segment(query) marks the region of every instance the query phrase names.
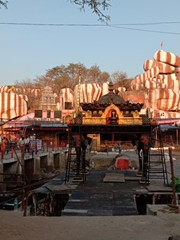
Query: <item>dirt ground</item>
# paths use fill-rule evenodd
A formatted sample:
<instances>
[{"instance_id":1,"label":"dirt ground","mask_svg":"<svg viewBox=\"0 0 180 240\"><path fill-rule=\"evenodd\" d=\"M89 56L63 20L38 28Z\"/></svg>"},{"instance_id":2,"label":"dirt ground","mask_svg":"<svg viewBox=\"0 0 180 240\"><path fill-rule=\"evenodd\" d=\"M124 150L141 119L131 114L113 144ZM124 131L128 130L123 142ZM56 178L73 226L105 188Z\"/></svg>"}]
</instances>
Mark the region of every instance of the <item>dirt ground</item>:
<instances>
[{"instance_id":1,"label":"dirt ground","mask_svg":"<svg viewBox=\"0 0 180 240\"><path fill-rule=\"evenodd\" d=\"M139 240L143 239L150 240L166 240L171 236L180 236L180 213L174 213L167 211L157 211L157 215L122 216L94 217L90 216L90 217L65 216L59 217L24 217L22 212L8 211L0 210L0 240L70 240L74 239L75 240L115 240L119 239L128 240ZM180 169L180 159L177 158L174 162L175 170ZM176 239L180 239L180 238L173 238Z\"/></svg>"},{"instance_id":2,"label":"dirt ground","mask_svg":"<svg viewBox=\"0 0 180 240\"><path fill-rule=\"evenodd\" d=\"M180 235L180 229L179 225L180 219L180 214L168 213L162 213L155 216L150 215L142 216L103 217L23 217L21 212L7 211L2 210L0 213L0 239L5 240L45 240L73 240L71 239L80 240L92 240L90 239L99 240L115 240L119 239L128 240L139 240L143 239L150 240L166 240L172 235Z\"/></svg>"}]
</instances>

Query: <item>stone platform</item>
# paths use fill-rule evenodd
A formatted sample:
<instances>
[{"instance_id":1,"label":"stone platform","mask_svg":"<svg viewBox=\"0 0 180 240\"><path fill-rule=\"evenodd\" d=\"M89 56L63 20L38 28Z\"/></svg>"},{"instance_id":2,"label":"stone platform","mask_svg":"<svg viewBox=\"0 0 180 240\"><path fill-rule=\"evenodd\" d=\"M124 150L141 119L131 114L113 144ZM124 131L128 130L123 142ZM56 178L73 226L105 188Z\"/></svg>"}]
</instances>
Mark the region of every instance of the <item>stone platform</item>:
<instances>
[{"instance_id":1,"label":"stone platform","mask_svg":"<svg viewBox=\"0 0 180 240\"><path fill-rule=\"evenodd\" d=\"M125 181L126 175L129 179L134 177L136 173L132 171L100 171L91 171L87 176L85 183L80 183L72 194L65 208L62 213L63 216L113 216L138 215L138 213L134 196L134 191L138 186L140 182L132 180Z\"/></svg>"}]
</instances>

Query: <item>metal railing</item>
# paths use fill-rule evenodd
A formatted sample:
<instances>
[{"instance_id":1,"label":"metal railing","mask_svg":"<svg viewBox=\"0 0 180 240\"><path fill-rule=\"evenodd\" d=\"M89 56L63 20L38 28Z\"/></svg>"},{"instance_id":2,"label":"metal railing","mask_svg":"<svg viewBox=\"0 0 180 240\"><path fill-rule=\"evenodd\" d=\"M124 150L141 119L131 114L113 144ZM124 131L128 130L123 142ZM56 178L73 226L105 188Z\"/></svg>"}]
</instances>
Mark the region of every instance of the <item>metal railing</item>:
<instances>
[{"instance_id":1,"label":"metal railing","mask_svg":"<svg viewBox=\"0 0 180 240\"><path fill-rule=\"evenodd\" d=\"M63 151L67 149L67 143L65 142L58 142L58 143L54 141L54 142L45 141L41 144L39 144L39 142L35 140L33 143L30 143L26 145L24 143L24 146L21 146L17 143L9 144L6 146L5 146L4 150L0 149L0 160L4 160L15 159L21 156L23 150L24 155L25 159L27 157L34 156L32 155L37 154L51 152L63 150Z\"/></svg>"}]
</instances>

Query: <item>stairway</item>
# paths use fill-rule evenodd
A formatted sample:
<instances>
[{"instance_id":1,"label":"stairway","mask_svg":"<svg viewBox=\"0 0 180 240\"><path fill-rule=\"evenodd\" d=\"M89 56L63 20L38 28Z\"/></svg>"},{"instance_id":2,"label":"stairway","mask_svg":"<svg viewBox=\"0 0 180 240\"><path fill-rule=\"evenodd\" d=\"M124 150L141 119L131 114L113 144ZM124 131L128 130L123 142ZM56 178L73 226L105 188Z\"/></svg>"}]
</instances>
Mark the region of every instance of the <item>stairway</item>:
<instances>
[{"instance_id":1,"label":"stairway","mask_svg":"<svg viewBox=\"0 0 180 240\"><path fill-rule=\"evenodd\" d=\"M159 136L155 138L152 131L151 140L151 146L153 146L155 142L156 143L154 148L150 147L149 150L148 164L147 171L147 175L148 181L150 181L154 179L162 180L165 185L169 184L168 183L168 174L167 170L165 154L164 145L164 141L163 134L161 128L161 126L158 126L156 132L157 130L157 136Z\"/></svg>"},{"instance_id":2,"label":"stairway","mask_svg":"<svg viewBox=\"0 0 180 240\"><path fill-rule=\"evenodd\" d=\"M87 171L86 170L86 158L85 160L86 150L85 146L83 143L82 136L79 134L81 144L77 147L76 142L73 138L72 133L70 132L68 153L67 156L66 162L66 166L65 183L69 182L70 181L73 183L78 184L76 183L85 182L86 180L86 175Z\"/></svg>"}]
</instances>

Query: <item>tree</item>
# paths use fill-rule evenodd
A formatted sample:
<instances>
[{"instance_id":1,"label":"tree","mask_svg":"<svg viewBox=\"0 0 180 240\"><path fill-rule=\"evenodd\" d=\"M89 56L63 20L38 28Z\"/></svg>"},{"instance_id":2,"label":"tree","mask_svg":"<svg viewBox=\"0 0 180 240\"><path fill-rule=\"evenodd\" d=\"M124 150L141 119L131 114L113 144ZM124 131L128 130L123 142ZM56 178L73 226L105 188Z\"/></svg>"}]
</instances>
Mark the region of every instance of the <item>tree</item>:
<instances>
[{"instance_id":1,"label":"tree","mask_svg":"<svg viewBox=\"0 0 180 240\"><path fill-rule=\"evenodd\" d=\"M108 9L110 6L110 1L112 0L69 0L70 2L80 6L81 11L82 10L85 10L85 8L87 5L90 9L91 7L92 12L96 14L99 18L99 20L103 21L107 21L106 22L110 20L110 17L108 15L104 14L104 11ZM0 7L3 6L7 8L7 5L8 1L0 0Z\"/></svg>"},{"instance_id":2,"label":"tree","mask_svg":"<svg viewBox=\"0 0 180 240\"><path fill-rule=\"evenodd\" d=\"M64 88L71 88L73 91L76 84L77 85L80 79L81 83L81 84L86 83L93 83L95 82L100 83L107 82L109 78L109 73L105 72L101 72L101 71L98 66L93 66L89 69L84 66L84 65L79 63L77 64L70 63L67 67L63 65L54 67L54 68L48 70L44 76L39 76L41 77L36 78L35 82L37 86L37 87L41 88L45 86L49 86L52 88L53 92L59 94L61 89Z\"/></svg>"},{"instance_id":3,"label":"tree","mask_svg":"<svg viewBox=\"0 0 180 240\"><path fill-rule=\"evenodd\" d=\"M28 111L30 111L30 112L35 109L38 109L40 104L41 98L41 94L36 95L34 89L38 89L37 85L31 82L33 81L29 80L24 80L22 81L16 81L15 87L18 94L26 95L28 97L27 108L28 106ZM40 90L39 93L41 92ZM34 91L34 95L33 93Z\"/></svg>"},{"instance_id":4,"label":"tree","mask_svg":"<svg viewBox=\"0 0 180 240\"><path fill-rule=\"evenodd\" d=\"M128 79L127 76L128 75L124 72L121 72L118 71L114 72L111 76L111 78L114 83L114 87L117 89L119 87L125 87L127 91L128 90L131 90L131 85L132 79Z\"/></svg>"},{"instance_id":5,"label":"tree","mask_svg":"<svg viewBox=\"0 0 180 240\"><path fill-rule=\"evenodd\" d=\"M111 77L113 82L115 83L119 83L123 80L127 78L127 74L124 72L117 71L113 73Z\"/></svg>"},{"instance_id":6,"label":"tree","mask_svg":"<svg viewBox=\"0 0 180 240\"><path fill-rule=\"evenodd\" d=\"M54 67L51 69L47 70L46 74L43 76L39 77L35 80L36 84L40 87L46 86L50 86L52 88L53 92L59 94L61 89L64 88L69 88L74 89L75 85L78 84L80 74L81 72L82 80L84 79L84 73L86 70L86 69L83 64L74 64L72 63L67 66L67 67L63 65Z\"/></svg>"},{"instance_id":7,"label":"tree","mask_svg":"<svg viewBox=\"0 0 180 240\"><path fill-rule=\"evenodd\" d=\"M86 83L97 83L101 84L110 80L110 76L108 72L102 72L99 67L95 65L90 68L86 68L84 65L79 63L77 64L70 63L68 66L63 65L54 67L50 69L43 75L33 80L33 82L29 80L25 80L20 82L16 82L15 86L19 94L27 95L28 99L28 108L29 112L39 108L41 100L41 90L46 86L51 87L53 92L59 96L62 88L71 88L73 91L75 87L79 82L81 80L81 84ZM113 73L111 78L114 83L114 88L116 89L119 87L125 87L127 91L132 89L130 88L132 79L127 79L127 74L119 71ZM35 94L37 89L39 95ZM81 75L81 79L80 78Z\"/></svg>"},{"instance_id":8,"label":"tree","mask_svg":"<svg viewBox=\"0 0 180 240\"><path fill-rule=\"evenodd\" d=\"M101 72L101 71L98 66L95 65L93 66L89 69L87 69L85 77L85 82L90 83L96 83L94 82L100 83L107 82L109 78L109 73L105 72Z\"/></svg>"},{"instance_id":9,"label":"tree","mask_svg":"<svg viewBox=\"0 0 180 240\"><path fill-rule=\"evenodd\" d=\"M69 79L68 86L72 88L73 90L75 86L76 85L80 82L79 81L80 79L81 83L83 83L85 78L86 71L86 67L82 64L75 64L71 63L67 66L66 70L69 77ZM81 79L80 77L81 75Z\"/></svg>"},{"instance_id":10,"label":"tree","mask_svg":"<svg viewBox=\"0 0 180 240\"><path fill-rule=\"evenodd\" d=\"M87 6L90 7L94 14L95 13L99 18L99 20L104 21L109 21L110 19L110 17L109 16L104 14L103 12L109 8L111 6L110 3L111 0L70 0L70 2L74 3L78 5L79 5L81 10L85 10L86 5Z\"/></svg>"}]
</instances>

